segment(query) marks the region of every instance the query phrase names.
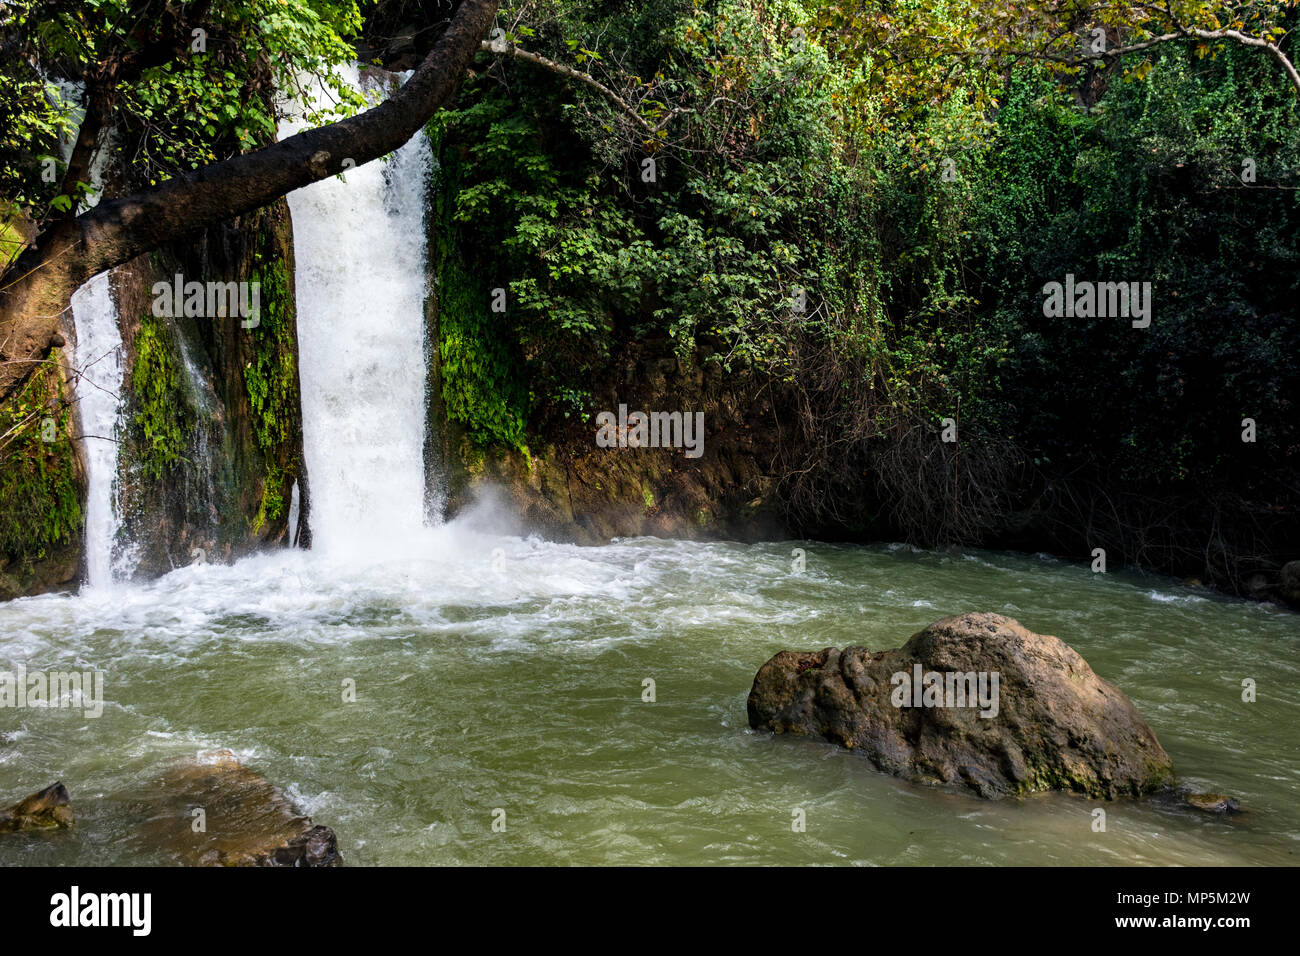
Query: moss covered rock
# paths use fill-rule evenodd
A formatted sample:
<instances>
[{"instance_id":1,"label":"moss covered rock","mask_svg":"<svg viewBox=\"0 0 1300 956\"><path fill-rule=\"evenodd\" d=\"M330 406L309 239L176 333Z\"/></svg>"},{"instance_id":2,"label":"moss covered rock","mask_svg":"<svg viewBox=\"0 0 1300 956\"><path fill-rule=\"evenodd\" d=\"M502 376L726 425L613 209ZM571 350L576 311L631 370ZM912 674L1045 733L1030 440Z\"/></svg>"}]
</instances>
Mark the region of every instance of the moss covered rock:
<instances>
[{"instance_id":1,"label":"moss covered rock","mask_svg":"<svg viewBox=\"0 0 1300 956\"><path fill-rule=\"evenodd\" d=\"M268 546L279 546L292 537L288 524L293 483L304 484L291 229L287 205L282 200L258 212L209 230L205 242L176 245L136 260L114 273L129 373L125 385L124 432L117 477L125 539L134 544L134 577L149 578L197 561L229 561ZM238 318L155 317L151 313L154 283L169 282L178 273L188 280L257 283L261 308L255 325Z\"/></svg>"},{"instance_id":2,"label":"moss covered rock","mask_svg":"<svg viewBox=\"0 0 1300 956\"><path fill-rule=\"evenodd\" d=\"M70 828L74 822L74 815L67 790L61 782L56 783L23 799L8 809L0 810L0 833L34 830Z\"/></svg>"},{"instance_id":3,"label":"moss covered rock","mask_svg":"<svg viewBox=\"0 0 1300 956\"><path fill-rule=\"evenodd\" d=\"M74 421L62 351L56 348L19 391L0 404L0 600L58 589L74 584L79 570L86 474L73 440Z\"/></svg>"},{"instance_id":4,"label":"moss covered rock","mask_svg":"<svg viewBox=\"0 0 1300 956\"><path fill-rule=\"evenodd\" d=\"M1097 676L1079 654L1056 637L1032 633L1014 620L994 614L970 613L939 620L912 637L903 647L874 653L860 647L809 652L781 651L760 668L748 699L749 724L755 729L823 738L863 753L878 769L910 780L963 787L988 798L1046 790L1066 790L1104 798L1142 795L1171 786L1174 777L1172 762L1133 703L1112 684Z\"/></svg>"}]
</instances>

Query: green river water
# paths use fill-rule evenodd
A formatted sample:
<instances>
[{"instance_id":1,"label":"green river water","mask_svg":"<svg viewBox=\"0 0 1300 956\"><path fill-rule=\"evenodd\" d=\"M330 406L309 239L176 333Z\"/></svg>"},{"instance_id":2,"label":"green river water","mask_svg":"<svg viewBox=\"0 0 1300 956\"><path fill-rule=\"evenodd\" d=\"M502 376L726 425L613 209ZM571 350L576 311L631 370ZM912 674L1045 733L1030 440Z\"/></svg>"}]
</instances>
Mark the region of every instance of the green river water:
<instances>
[{"instance_id":1,"label":"green river water","mask_svg":"<svg viewBox=\"0 0 1300 956\"><path fill-rule=\"evenodd\" d=\"M165 852L134 839L126 808L165 760L225 746L337 833L345 864L1291 864L1300 845L1300 618L1281 609L1219 598L1164 579L1108 574L1048 558L983 552L947 553L801 542L746 544L633 539L583 549L453 524L424 531L402 547L340 557L294 551L178 570L154 582L0 604L0 668L104 670L106 707L97 720L71 708L0 709L0 804L62 779L79 816L73 831L0 837L0 863L119 865L172 862ZM1061 793L992 802L883 776L861 757L824 743L748 730L745 701L757 668L779 648L894 647L934 619L968 610L991 610L1063 639L1134 700L1172 757L1181 783L1238 796L1248 813L1228 821L1129 801L1107 804L1107 831L1093 832L1093 800ZM1257 702L1241 701L1244 678L1257 681ZM646 678L655 680L655 703L641 700ZM794 810L806 813L806 832L791 829ZM355 680L356 702L344 703L342 686ZM806 551L806 569L793 568L793 549ZM491 827L496 809L505 810L505 832Z\"/></svg>"}]
</instances>

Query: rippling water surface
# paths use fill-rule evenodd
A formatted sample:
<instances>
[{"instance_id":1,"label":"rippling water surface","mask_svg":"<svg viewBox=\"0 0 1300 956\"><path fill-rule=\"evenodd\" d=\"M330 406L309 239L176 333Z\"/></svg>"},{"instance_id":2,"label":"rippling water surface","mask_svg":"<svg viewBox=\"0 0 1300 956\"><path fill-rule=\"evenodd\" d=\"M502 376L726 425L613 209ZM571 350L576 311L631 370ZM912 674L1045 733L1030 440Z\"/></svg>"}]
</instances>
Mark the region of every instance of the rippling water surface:
<instances>
[{"instance_id":1,"label":"rippling water surface","mask_svg":"<svg viewBox=\"0 0 1300 956\"><path fill-rule=\"evenodd\" d=\"M1086 565L984 552L946 554L801 542L740 544L631 539L588 549L499 534L467 521L420 532L401 546L337 557L298 551L178 570L156 582L0 603L0 669L102 669L107 705L98 720L71 709L0 709L0 801L11 801L61 778L79 814L75 831L0 838L0 863L137 864L169 859L132 838L127 809L167 759L226 746L335 831L348 864L758 864L1293 863L1300 837L1300 617L1274 608L1211 597L1162 579L1091 574ZM757 667L780 648L894 647L938 617L969 610L996 611L1065 640L1135 701L1174 760L1181 781L1238 796L1249 813L1230 823L1125 801L1107 805L1107 832L1092 831L1092 801L1059 793L997 802L905 783L874 771L864 759L826 744L754 733L747 728L745 700ZM1258 702L1241 702L1242 679L1257 681ZM793 809L806 812L807 832L791 831ZM641 701L645 679L655 680L656 703ZM793 570L793 549L806 550L806 570ZM355 680L357 702L344 703L342 687ZM491 829L497 808L505 810L506 832Z\"/></svg>"}]
</instances>

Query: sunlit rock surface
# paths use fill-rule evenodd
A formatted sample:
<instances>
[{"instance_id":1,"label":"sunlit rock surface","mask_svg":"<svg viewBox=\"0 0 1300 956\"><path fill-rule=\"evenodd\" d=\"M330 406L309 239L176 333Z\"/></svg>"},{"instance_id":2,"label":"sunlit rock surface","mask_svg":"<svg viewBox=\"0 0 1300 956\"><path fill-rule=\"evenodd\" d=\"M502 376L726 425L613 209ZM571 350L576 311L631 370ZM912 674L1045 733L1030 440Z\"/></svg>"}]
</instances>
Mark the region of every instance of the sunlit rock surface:
<instances>
[{"instance_id":1,"label":"sunlit rock surface","mask_svg":"<svg viewBox=\"0 0 1300 956\"><path fill-rule=\"evenodd\" d=\"M282 792L240 762L229 750L205 753L196 760L172 764L161 776L149 800L148 816L139 828L139 840L176 858L181 864L204 866L335 866L341 863L334 832L327 827L314 826L310 818L299 812Z\"/></svg>"}]
</instances>

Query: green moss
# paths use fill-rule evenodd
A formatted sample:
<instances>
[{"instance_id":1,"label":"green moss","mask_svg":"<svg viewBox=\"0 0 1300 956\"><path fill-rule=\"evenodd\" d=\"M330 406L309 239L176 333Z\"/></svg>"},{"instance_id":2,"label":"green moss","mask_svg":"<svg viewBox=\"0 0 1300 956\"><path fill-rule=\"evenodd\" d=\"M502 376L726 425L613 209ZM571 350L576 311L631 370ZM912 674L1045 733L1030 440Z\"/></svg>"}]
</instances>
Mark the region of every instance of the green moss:
<instances>
[{"instance_id":1,"label":"green moss","mask_svg":"<svg viewBox=\"0 0 1300 956\"><path fill-rule=\"evenodd\" d=\"M474 269L457 242L458 228L452 217L451 198L456 193L455 182L441 182L432 194L431 222L432 260L438 283L438 355L446 417L463 425L472 441L482 447L497 445L520 451L532 465L525 440L529 392L520 376L505 316L490 311L491 283L474 275ZM447 114L439 113L424 128L436 155L440 154ZM439 167L443 176L449 176L455 165L444 162Z\"/></svg>"},{"instance_id":2,"label":"green moss","mask_svg":"<svg viewBox=\"0 0 1300 956\"><path fill-rule=\"evenodd\" d=\"M289 272L273 231L268 225L264 233L264 240L250 280L260 283L260 311L258 324L249 330L253 355L244 368L245 386L249 400L251 428L266 466L258 509L251 522L252 533L260 533L267 523L281 520L287 513L286 487L299 472L299 458L285 447L293 444L299 431L300 405L296 363L295 310Z\"/></svg>"},{"instance_id":3,"label":"green moss","mask_svg":"<svg viewBox=\"0 0 1300 956\"><path fill-rule=\"evenodd\" d=\"M449 257L440 272L439 348L443 397L448 417L463 424L471 437L481 445L497 444L524 451L527 393L515 374L515 366L500 330L501 316L490 313L489 290L485 283L472 279L457 258Z\"/></svg>"},{"instance_id":4,"label":"green moss","mask_svg":"<svg viewBox=\"0 0 1300 956\"><path fill-rule=\"evenodd\" d=\"M184 455L195 422L176 361L174 347L158 319L146 313L135 338L135 362L132 370L131 383L135 407L131 425L140 446L138 462L147 477L158 481L179 461L185 460Z\"/></svg>"},{"instance_id":5,"label":"green moss","mask_svg":"<svg viewBox=\"0 0 1300 956\"><path fill-rule=\"evenodd\" d=\"M68 427L70 408L58 370L60 354L57 349L32 375L24 387L0 406L0 553L22 566L46 557L52 549L69 544L81 528L82 512L79 475Z\"/></svg>"},{"instance_id":6,"label":"green moss","mask_svg":"<svg viewBox=\"0 0 1300 956\"><path fill-rule=\"evenodd\" d=\"M17 226L17 213L12 205L0 199L0 271L6 269L27 246L27 240L23 233Z\"/></svg>"},{"instance_id":7,"label":"green moss","mask_svg":"<svg viewBox=\"0 0 1300 956\"><path fill-rule=\"evenodd\" d=\"M466 436L459 444L459 457L469 475L476 477L483 473L486 463L485 451Z\"/></svg>"},{"instance_id":8,"label":"green moss","mask_svg":"<svg viewBox=\"0 0 1300 956\"><path fill-rule=\"evenodd\" d=\"M261 284L259 324L250 330L254 356L245 369L245 381L252 413L252 425L259 447L264 453L271 454L293 435L298 400L293 329L293 303L286 266L280 257L258 270L253 280Z\"/></svg>"},{"instance_id":9,"label":"green moss","mask_svg":"<svg viewBox=\"0 0 1300 956\"><path fill-rule=\"evenodd\" d=\"M258 510L252 522L252 532L259 533L267 521L276 521L285 515L287 506L282 489L284 482L284 472L277 466L273 464L269 468L264 480L262 494Z\"/></svg>"},{"instance_id":10,"label":"green moss","mask_svg":"<svg viewBox=\"0 0 1300 956\"><path fill-rule=\"evenodd\" d=\"M1055 791L1073 792L1096 798L1107 798L1106 790L1092 773L1081 767L1073 771L1069 767L1059 768L1040 759L1028 762L1026 778L1017 786L1012 788L1011 792L1017 794L1026 794L1034 792Z\"/></svg>"}]
</instances>

